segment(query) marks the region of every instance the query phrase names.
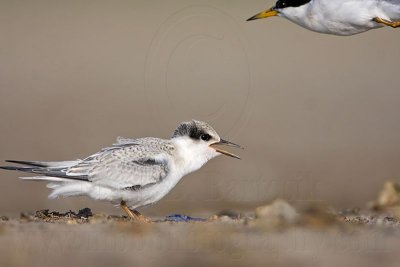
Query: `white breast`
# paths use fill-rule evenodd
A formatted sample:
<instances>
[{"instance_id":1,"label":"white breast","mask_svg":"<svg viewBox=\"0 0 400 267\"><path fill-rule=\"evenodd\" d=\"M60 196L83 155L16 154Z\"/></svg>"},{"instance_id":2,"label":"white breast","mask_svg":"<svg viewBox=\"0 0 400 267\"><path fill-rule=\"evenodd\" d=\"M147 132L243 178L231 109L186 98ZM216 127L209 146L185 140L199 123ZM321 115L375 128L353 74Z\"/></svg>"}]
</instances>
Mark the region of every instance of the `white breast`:
<instances>
[{"instance_id":1,"label":"white breast","mask_svg":"<svg viewBox=\"0 0 400 267\"><path fill-rule=\"evenodd\" d=\"M174 140L175 149L173 155L170 160L168 175L160 182L156 184L140 190L131 192L124 192L124 199L131 208L135 208L152 204L158 201L170 192L184 176L201 168L206 162L214 157L220 155L213 149L211 149L207 146L199 146L189 139L182 138L180 139Z\"/></svg>"},{"instance_id":2,"label":"white breast","mask_svg":"<svg viewBox=\"0 0 400 267\"><path fill-rule=\"evenodd\" d=\"M377 0L314 0L303 6L295 8L287 8L282 11L282 16L305 28L322 33L341 35L352 35L382 26L372 20L374 17L389 18Z\"/></svg>"}]
</instances>

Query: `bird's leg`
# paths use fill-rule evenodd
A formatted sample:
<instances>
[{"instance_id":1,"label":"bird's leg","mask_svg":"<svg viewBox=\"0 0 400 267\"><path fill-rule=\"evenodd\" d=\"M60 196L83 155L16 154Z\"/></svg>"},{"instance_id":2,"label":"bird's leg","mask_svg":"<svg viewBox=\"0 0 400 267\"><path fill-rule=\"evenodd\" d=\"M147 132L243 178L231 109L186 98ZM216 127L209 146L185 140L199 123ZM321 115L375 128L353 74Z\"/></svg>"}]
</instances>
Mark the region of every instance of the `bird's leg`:
<instances>
[{"instance_id":1,"label":"bird's leg","mask_svg":"<svg viewBox=\"0 0 400 267\"><path fill-rule=\"evenodd\" d=\"M393 28L395 28L400 27L400 21L390 21L377 17L373 19L375 22L383 24L387 26L389 26Z\"/></svg>"},{"instance_id":2,"label":"bird's leg","mask_svg":"<svg viewBox=\"0 0 400 267\"><path fill-rule=\"evenodd\" d=\"M136 210L131 211L140 219L138 220L148 223L152 222L151 219L143 215L138 211Z\"/></svg>"},{"instance_id":3,"label":"bird's leg","mask_svg":"<svg viewBox=\"0 0 400 267\"><path fill-rule=\"evenodd\" d=\"M129 207L127 206L125 201L121 201L120 205L122 209L126 212L129 218L135 221L143 222L147 222L147 223L151 222L151 220L138 212L139 211L129 209Z\"/></svg>"},{"instance_id":4,"label":"bird's leg","mask_svg":"<svg viewBox=\"0 0 400 267\"><path fill-rule=\"evenodd\" d=\"M128 217L133 220L138 220L138 216L131 211L128 206L127 206L125 201L121 201L120 205L122 209L123 210L127 213Z\"/></svg>"}]
</instances>

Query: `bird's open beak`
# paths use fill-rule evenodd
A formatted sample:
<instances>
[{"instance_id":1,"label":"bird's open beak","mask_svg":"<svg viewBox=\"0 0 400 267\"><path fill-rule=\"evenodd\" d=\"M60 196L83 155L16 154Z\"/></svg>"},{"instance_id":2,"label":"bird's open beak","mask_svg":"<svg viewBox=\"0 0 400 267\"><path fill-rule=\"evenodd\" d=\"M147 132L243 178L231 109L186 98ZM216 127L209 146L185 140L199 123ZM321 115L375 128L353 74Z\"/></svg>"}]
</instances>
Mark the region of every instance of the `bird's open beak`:
<instances>
[{"instance_id":1,"label":"bird's open beak","mask_svg":"<svg viewBox=\"0 0 400 267\"><path fill-rule=\"evenodd\" d=\"M252 17L247 20L248 21L250 21L260 19L276 16L280 13L279 12L273 8L271 8L267 10L259 13Z\"/></svg>"},{"instance_id":2,"label":"bird's open beak","mask_svg":"<svg viewBox=\"0 0 400 267\"><path fill-rule=\"evenodd\" d=\"M217 151L219 153L232 157L237 159L241 159L240 157L232 153L226 151L214 146L222 145L234 147L244 149L241 146L236 144L229 141L228 141L221 139L220 141L212 144L209 146L211 147Z\"/></svg>"}]
</instances>

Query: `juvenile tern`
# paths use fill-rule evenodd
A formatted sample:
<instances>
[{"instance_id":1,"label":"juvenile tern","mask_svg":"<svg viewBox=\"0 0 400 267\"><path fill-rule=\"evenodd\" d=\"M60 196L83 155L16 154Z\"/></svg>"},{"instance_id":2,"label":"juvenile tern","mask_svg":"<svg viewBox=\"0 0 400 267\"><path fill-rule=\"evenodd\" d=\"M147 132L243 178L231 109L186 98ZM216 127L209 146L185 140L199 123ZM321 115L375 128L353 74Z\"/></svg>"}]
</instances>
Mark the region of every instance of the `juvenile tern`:
<instances>
[{"instance_id":1,"label":"juvenile tern","mask_svg":"<svg viewBox=\"0 0 400 267\"><path fill-rule=\"evenodd\" d=\"M24 180L46 181L50 182L47 186L53 190L49 198L76 196L85 195L97 200L106 200L118 205L133 219L148 221L148 219L136 211L137 208L153 204L162 198L186 175L197 170L212 158L222 154L239 159L236 155L221 149L218 145L223 145L242 148L238 145L222 139L210 125L204 122L194 120L189 122L182 122L174 132L172 138L168 140L150 137L132 139L118 138L116 143L82 160L52 162L8 160L7 162L19 164L23 166L4 166L0 168L25 172L37 175L33 177L20 177Z\"/></svg>"},{"instance_id":2,"label":"juvenile tern","mask_svg":"<svg viewBox=\"0 0 400 267\"><path fill-rule=\"evenodd\" d=\"M327 34L340 35L344 36L358 34L373 29L388 26L395 28L400 27L400 0L278 0L274 7L259 13L248 19L248 21L276 16L283 17L305 28L313 31Z\"/></svg>"}]
</instances>

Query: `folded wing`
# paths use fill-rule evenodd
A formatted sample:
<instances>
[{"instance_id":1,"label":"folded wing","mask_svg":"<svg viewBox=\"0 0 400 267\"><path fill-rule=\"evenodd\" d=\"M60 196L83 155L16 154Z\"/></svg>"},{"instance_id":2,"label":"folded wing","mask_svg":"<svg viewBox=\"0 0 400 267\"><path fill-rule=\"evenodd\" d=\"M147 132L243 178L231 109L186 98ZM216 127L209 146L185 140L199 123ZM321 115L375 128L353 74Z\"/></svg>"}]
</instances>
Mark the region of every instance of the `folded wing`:
<instances>
[{"instance_id":1,"label":"folded wing","mask_svg":"<svg viewBox=\"0 0 400 267\"><path fill-rule=\"evenodd\" d=\"M169 161L173 148L173 146L163 140L156 142L142 142L144 141L136 138L135 142L126 142L104 150L94 155L89 157L78 164L69 168L66 173L68 176L77 177L86 176L87 180L102 186L118 189L132 189L136 190L160 182L168 175L169 169Z\"/></svg>"}]
</instances>

